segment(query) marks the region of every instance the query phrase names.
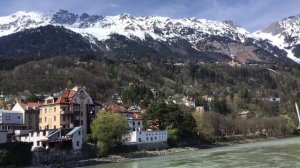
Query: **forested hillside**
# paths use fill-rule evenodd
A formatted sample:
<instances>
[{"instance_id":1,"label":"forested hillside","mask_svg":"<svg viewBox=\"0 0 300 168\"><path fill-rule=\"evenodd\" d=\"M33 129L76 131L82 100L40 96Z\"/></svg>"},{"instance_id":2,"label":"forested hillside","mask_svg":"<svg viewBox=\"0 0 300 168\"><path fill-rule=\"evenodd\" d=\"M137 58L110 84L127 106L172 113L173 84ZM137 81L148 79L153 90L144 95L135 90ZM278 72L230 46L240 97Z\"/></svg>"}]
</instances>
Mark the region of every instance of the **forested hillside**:
<instances>
[{"instance_id":1,"label":"forested hillside","mask_svg":"<svg viewBox=\"0 0 300 168\"><path fill-rule=\"evenodd\" d=\"M92 96L103 101L107 101L116 93L120 94L129 88L129 83L133 83L138 86L142 86L148 89L154 88L158 92L159 98L165 99L176 94L182 94L196 99L205 95L213 96L226 103L230 111L238 111L242 109L250 109L264 115L277 115L281 113L295 112L293 104L296 100L300 101L300 71L299 67L285 67L270 65L232 67L225 64L205 64L193 62L176 63L171 61L160 61L143 59L129 61L102 59L100 60L92 56L88 57L55 57L43 60L30 61L22 65L17 66L10 70L2 70L0 73L0 79L1 83L0 88L7 94L17 95L25 90L27 94L49 94L54 93L66 87L77 85L85 85ZM141 96L135 94L127 94L127 99L131 99L131 102L139 103L140 99L144 99L149 96ZM259 101L262 99L269 97L277 97L281 98L281 104Z\"/></svg>"}]
</instances>

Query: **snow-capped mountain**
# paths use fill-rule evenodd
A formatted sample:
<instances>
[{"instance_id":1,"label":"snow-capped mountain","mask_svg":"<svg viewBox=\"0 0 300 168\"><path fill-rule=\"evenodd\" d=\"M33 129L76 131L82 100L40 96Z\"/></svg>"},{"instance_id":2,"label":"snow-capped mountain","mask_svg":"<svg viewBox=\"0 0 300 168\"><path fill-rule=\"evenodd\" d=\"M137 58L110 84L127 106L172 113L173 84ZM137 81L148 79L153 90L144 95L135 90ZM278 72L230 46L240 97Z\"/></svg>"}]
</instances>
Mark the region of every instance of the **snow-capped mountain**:
<instances>
[{"instance_id":1,"label":"snow-capped mountain","mask_svg":"<svg viewBox=\"0 0 300 168\"><path fill-rule=\"evenodd\" d=\"M17 12L9 16L0 17L0 36L8 35L14 33L27 29L43 26L50 24L55 25L61 25L68 29L86 36L91 36L95 37L100 41L109 39L111 34L117 34L126 36L128 38L134 38L138 37L139 39L144 40L146 36L149 36L156 40L168 41L167 40L180 37L188 40L191 42L197 42L202 34L226 36L231 38L232 40L243 41L250 36L249 32L229 21L222 22L210 20L193 18L179 19L173 19L166 17L153 16L143 17L135 17L125 13L120 15L103 17L96 15L91 16L85 13L79 16L79 15L71 13L65 10L60 10L52 16L42 14L35 12L25 12L23 11Z\"/></svg>"},{"instance_id":2,"label":"snow-capped mountain","mask_svg":"<svg viewBox=\"0 0 300 168\"><path fill-rule=\"evenodd\" d=\"M287 56L297 62L300 63L300 15L296 15L298 16L292 16L284 19L278 22L273 23L267 27L260 31L253 33L254 37L255 37L268 40L274 45L275 45L281 49L285 50L288 53Z\"/></svg>"},{"instance_id":3,"label":"snow-capped mountain","mask_svg":"<svg viewBox=\"0 0 300 168\"><path fill-rule=\"evenodd\" d=\"M69 32L70 31L79 34L84 37L84 41L72 40L75 47L81 46L78 44L84 44L85 48L81 51L87 51L86 45L88 40L90 47L90 51L105 56L127 56L125 57L146 55L151 56L156 55L161 57L176 56L185 58L190 57L194 57L202 60L215 61L222 60L226 61L234 58L241 62L272 62L289 61L284 51L277 48L273 42L270 43L265 40L259 40L258 35L260 33L255 34L255 38L246 30L231 21L218 21L192 18L178 19L156 16L137 17L126 14L122 14L114 16L107 16L91 15L84 13L80 15L69 12L65 10L61 10L53 14L43 14L35 12L28 12L20 11L8 16L0 17L0 56L12 56L16 51L19 56L37 53L39 55L46 54L46 45L50 44L49 39L44 37L52 37L48 34L54 30L49 25L54 26L54 29L62 29L56 31L69 33L65 36L69 39L78 36ZM24 45L18 45L12 40L17 39L24 42L32 36L36 38L28 40L31 42L25 45L31 48L29 52L27 47L19 47ZM71 50L73 46L66 46L62 45L59 51L64 51ZM6 47L13 48L13 51L8 53L5 49L1 49L1 45ZM64 52L57 52L58 55L67 54ZM62 44L66 40L59 39ZM22 34L26 31L26 37ZM41 41L39 44L34 41ZM57 36L58 39L63 36ZM287 49L281 48L287 51ZM289 57L292 58L289 53Z\"/></svg>"}]
</instances>

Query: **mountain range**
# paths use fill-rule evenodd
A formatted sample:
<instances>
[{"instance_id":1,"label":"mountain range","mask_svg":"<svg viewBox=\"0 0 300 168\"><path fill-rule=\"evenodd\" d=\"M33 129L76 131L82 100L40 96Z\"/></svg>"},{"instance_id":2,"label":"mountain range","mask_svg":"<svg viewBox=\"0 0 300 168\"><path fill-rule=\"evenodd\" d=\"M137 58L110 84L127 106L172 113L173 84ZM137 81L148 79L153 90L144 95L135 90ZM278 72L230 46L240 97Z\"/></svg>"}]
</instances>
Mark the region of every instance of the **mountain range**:
<instances>
[{"instance_id":1,"label":"mountain range","mask_svg":"<svg viewBox=\"0 0 300 168\"><path fill-rule=\"evenodd\" d=\"M144 57L148 58L183 59L187 59L211 62L222 62L234 59L242 63L277 63L300 64L300 15L289 17L274 23L259 31L251 33L232 21L219 21L193 18L175 19L166 17L154 16L136 17L126 13L114 16L109 16L91 15L84 13L80 15L69 12L65 10L60 10L52 14L46 14L35 12L30 12L20 11L7 16L0 17L0 58L10 59L14 59L30 57L49 57L63 55L67 56L92 54L100 57L123 58L127 59Z\"/></svg>"}]
</instances>

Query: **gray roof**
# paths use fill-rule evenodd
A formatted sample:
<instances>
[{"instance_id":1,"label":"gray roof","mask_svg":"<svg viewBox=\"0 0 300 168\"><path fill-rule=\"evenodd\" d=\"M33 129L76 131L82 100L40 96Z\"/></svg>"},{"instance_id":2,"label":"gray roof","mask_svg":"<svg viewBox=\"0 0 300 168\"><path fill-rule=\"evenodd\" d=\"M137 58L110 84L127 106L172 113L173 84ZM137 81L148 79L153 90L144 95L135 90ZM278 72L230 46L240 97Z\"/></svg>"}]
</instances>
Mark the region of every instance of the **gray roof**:
<instances>
[{"instance_id":1,"label":"gray roof","mask_svg":"<svg viewBox=\"0 0 300 168\"><path fill-rule=\"evenodd\" d=\"M82 128L82 126L78 126L80 127L74 127L74 129L67 134L67 136L71 136L76 132Z\"/></svg>"}]
</instances>

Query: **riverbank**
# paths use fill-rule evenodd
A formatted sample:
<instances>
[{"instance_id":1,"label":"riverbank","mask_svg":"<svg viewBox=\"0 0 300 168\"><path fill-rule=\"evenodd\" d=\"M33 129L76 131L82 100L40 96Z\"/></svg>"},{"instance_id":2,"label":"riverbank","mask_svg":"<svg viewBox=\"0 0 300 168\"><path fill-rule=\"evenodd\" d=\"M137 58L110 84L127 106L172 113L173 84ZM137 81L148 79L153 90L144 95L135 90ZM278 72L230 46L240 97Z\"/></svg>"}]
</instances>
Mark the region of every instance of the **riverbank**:
<instances>
[{"instance_id":1,"label":"riverbank","mask_svg":"<svg viewBox=\"0 0 300 168\"><path fill-rule=\"evenodd\" d=\"M229 146L240 144L254 143L259 142L281 139L294 137L296 136L280 137L257 136L253 137L253 136L250 137L236 136L234 137L227 137L220 139L214 143L212 144L205 144L195 147L184 147L172 148L154 151L138 151L126 153L110 155L108 157L96 158L78 161L55 164L47 166L45 167L54 168L70 168L87 166L101 164L105 164L118 162L137 159L162 156L166 155L170 155L183 152L195 151L203 149L220 147Z\"/></svg>"},{"instance_id":2,"label":"riverbank","mask_svg":"<svg viewBox=\"0 0 300 168\"><path fill-rule=\"evenodd\" d=\"M258 142L274 140L281 139L297 137L296 135L291 135L289 136L245 136L235 136L225 137L216 141L217 142L213 143L215 147L222 146L230 146L240 144L254 143Z\"/></svg>"},{"instance_id":3,"label":"riverbank","mask_svg":"<svg viewBox=\"0 0 300 168\"><path fill-rule=\"evenodd\" d=\"M70 168L87 166L91 165L102 164L112 163L124 161L129 160L145 158L162 156L165 155L169 155L177 153L193 151L199 150L199 148L193 147L182 147L178 148L171 148L162 150L152 151L138 151L115 155L109 155L108 157L96 158L72 162L68 162L64 163L54 164L46 166L44 167L53 168Z\"/></svg>"}]
</instances>

